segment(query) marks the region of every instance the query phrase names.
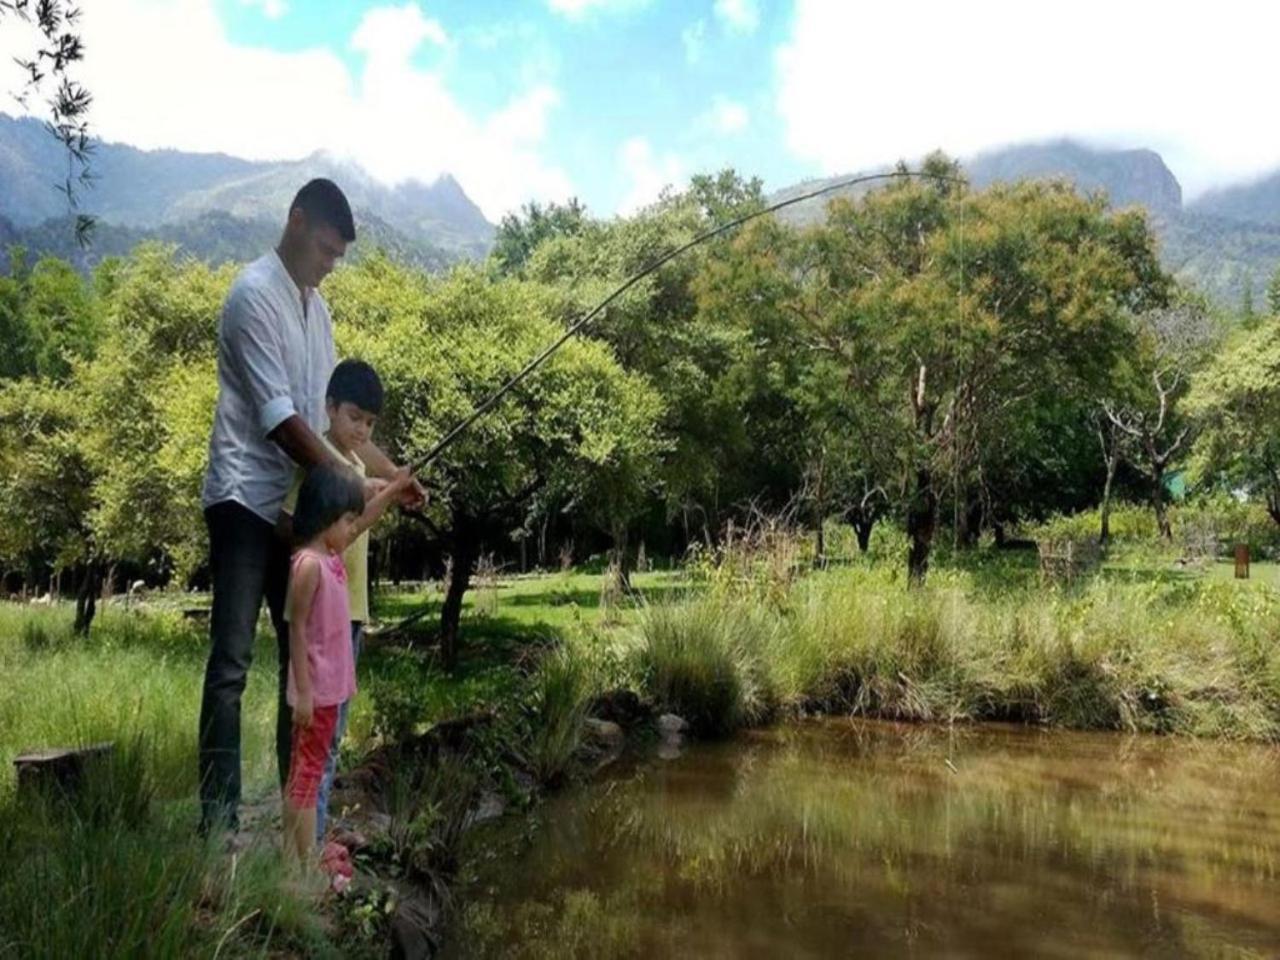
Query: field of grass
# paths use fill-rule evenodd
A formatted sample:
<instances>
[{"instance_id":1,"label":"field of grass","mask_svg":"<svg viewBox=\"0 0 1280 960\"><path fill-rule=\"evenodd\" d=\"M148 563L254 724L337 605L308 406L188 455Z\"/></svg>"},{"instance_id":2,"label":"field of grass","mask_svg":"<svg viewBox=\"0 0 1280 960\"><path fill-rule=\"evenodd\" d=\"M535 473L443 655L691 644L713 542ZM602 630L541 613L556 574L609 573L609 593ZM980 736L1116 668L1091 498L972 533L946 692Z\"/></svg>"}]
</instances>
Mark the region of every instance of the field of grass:
<instances>
[{"instance_id":1,"label":"field of grass","mask_svg":"<svg viewBox=\"0 0 1280 960\"><path fill-rule=\"evenodd\" d=\"M602 600L601 575L576 572L486 579L467 597L461 663L454 675L442 673L429 640L441 598L439 587L376 591L375 614L386 625L424 608L429 616L393 641L374 637L363 655L345 765L376 746L480 707L500 714L494 751L552 785L570 771L588 699L602 688L624 686L689 719L700 734L720 735L788 713L819 710L942 722L999 719L1079 727L1280 741L1280 566L1255 563L1249 582L1234 581L1229 563L1183 568L1161 552L1120 551L1092 580L1069 588L1041 587L1032 554L988 550L940 558L925 589L908 591L900 564L852 559L812 573L760 561L636 575L632 596ZM183 619L179 608L192 600L154 597L140 610L107 605L87 639L71 635L71 609L0 605L0 839L19 868L0 877L0 956L277 954L356 955L373 948L285 891L269 845L235 861L195 836L195 730L207 639L205 626ZM114 740L120 770L106 779L108 795L73 809L24 802L15 795L12 760L21 749ZM275 642L263 621L243 706L245 796L270 801L275 792L271 744Z\"/></svg>"}]
</instances>

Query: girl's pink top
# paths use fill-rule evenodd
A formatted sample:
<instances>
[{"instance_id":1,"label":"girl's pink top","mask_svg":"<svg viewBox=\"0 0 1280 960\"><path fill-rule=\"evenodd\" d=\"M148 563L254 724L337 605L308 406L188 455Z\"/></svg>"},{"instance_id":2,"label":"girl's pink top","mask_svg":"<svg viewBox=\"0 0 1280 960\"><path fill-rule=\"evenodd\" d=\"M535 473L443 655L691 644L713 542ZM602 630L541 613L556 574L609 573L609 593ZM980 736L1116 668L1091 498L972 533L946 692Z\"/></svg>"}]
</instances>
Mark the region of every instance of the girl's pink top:
<instances>
[{"instance_id":1,"label":"girl's pink top","mask_svg":"<svg viewBox=\"0 0 1280 960\"><path fill-rule=\"evenodd\" d=\"M356 691L351 625L346 573L341 556L304 548L294 553L291 563L291 579L304 556L319 560L320 573L310 612L306 622L306 646L313 696L313 706L320 707L338 705L351 698ZM293 663L289 667L287 683L287 701L291 706L296 705L297 695Z\"/></svg>"}]
</instances>

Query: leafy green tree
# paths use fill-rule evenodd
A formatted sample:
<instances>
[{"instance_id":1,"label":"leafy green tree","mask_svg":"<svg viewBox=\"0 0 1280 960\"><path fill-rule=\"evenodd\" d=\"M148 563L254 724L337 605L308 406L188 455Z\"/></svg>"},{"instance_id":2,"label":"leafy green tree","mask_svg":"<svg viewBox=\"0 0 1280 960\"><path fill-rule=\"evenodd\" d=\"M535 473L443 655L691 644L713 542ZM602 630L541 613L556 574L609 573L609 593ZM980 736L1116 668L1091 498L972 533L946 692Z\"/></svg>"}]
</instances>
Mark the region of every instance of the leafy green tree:
<instances>
[{"instance_id":1,"label":"leafy green tree","mask_svg":"<svg viewBox=\"0 0 1280 960\"><path fill-rule=\"evenodd\" d=\"M22 570L28 584L34 584L42 571L84 567L96 549L88 518L92 508L93 470L84 450L79 397L69 386L32 378L0 382L0 558ZM77 628L86 628L84 604L92 601L93 584L82 595L77 611Z\"/></svg>"},{"instance_id":2,"label":"leafy green tree","mask_svg":"<svg viewBox=\"0 0 1280 960\"><path fill-rule=\"evenodd\" d=\"M1132 315L1131 324L1135 348L1123 357L1119 365L1119 397L1106 400L1106 413L1112 424L1126 436L1133 463L1145 473L1160 535L1171 540L1172 528L1167 514L1165 487L1172 464L1187 451L1195 424L1181 408L1194 372L1206 361L1218 336L1217 324L1203 305L1186 298L1167 307L1158 307Z\"/></svg>"},{"instance_id":3,"label":"leafy green tree","mask_svg":"<svg viewBox=\"0 0 1280 960\"><path fill-rule=\"evenodd\" d=\"M1280 317L1280 266L1276 270L1272 275L1267 287L1267 302L1270 316L1275 317Z\"/></svg>"},{"instance_id":4,"label":"leafy green tree","mask_svg":"<svg viewBox=\"0 0 1280 960\"><path fill-rule=\"evenodd\" d=\"M585 334L609 345L624 368L645 377L664 400L659 433L665 440L657 477L668 518L680 517L686 542L699 524L708 538L720 526L722 514L747 498L778 486L762 459L752 455L751 421L743 415L744 385L734 374L733 356L743 347L741 332L699 313L693 286L703 263L725 242L716 241L689 252L634 285ZM670 194L632 218L590 223L579 235L555 238L539 247L529 261L527 277L554 287L562 296L562 315L566 320L582 313L635 273L717 223L754 208L761 200L758 181L744 181L731 170L697 179L688 191Z\"/></svg>"},{"instance_id":5,"label":"leafy green tree","mask_svg":"<svg viewBox=\"0 0 1280 960\"><path fill-rule=\"evenodd\" d=\"M103 303L105 333L95 358L78 370L77 385L83 396L87 453L97 474L91 523L106 558L150 566L157 575L173 572L184 579L203 557L207 547L199 497L216 397L216 322L234 273L230 266L214 270L197 261L178 258L172 248L151 245L142 247L102 283L110 289Z\"/></svg>"},{"instance_id":6,"label":"leafy green tree","mask_svg":"<svg viewBox=\"0 0 1280 960\"><path fill-rule=\"evenodd\" d=\"M944 496L957 479L991 463L990 450L1048 393L1101 381L1125 340L1123 306L1157 295L1164 282L1145 220L1128 214L1109 216L1100 200L1085 200L1061 184L1026 184L969 194L950 180L900 181L855 201L837 200L830 204L828 222L797 244L779 246L771 224L747 231L734 245L740 260L710 277L707 298L750 319L752 342L771 357L803 356L810 371L828 370L821 395L831 397L869 442L862 444L875 478L892 477L890 484L865 482L889 490L905 515L910 544L908 568L913 581L924 578ZM933 157L926 168L945 177L956 169L946 158Z\"/></svg>"},{"instance_id":7,"label":"leafy green tree","mask_svg":"<svg viewBox=\"0 0 1280 960\"><path fill-rule=\"evenodd\" d=\"M0 432L5 488L0 555L24 563L30 575L39 569L74 570L79 580L76 629L87 632L94 616L94 603L103 575L119 560L150 567L158 577L188 574L203 558L206 549L199 497L216 388L213 358L217 312L231 280L231 269L213 271L194 261L177 261L171 248L143 247L124 263L111 263L93 285L99 293L89 310L98 335L92 356L75 356L71 350L51 351L60 364L46 364L45 376L8 381L0 401ZM42 274L56 281L34 288L39 317L62 317L84 304L84 284L70 284L65 270L50 267Z\"/></svg>"},{"instance_id":8,"label":"leafy green tree","mask_svg":"<svg viewBox=\"0 0 1280 960\"><path fill-rule=\"evenodd\" d=\"M621 369L606 346L589 340L574 340L480 420L424 472L433 499L422 521L450 552L452 569L441 617L442 659L448 668L457 662L461 607L476 561L485 548L503 547L525 523L539 495L553 490L570 500L597 501L612 510L656 450L654 425L661 403L644 379ZM555 319L559 301L552 291L533 283L489 277L475 268L459 268L443 279L426 278L384 261L377 264L375 276L349 277L330 294L343 354L362 356L374 365L387 385L388 404L378 427L384 439L407 463L416 461L449 429L564 329Z\"/></svg>"},{"instance_id":9,"label":"leafy green tree","mask_svg":"<svg viewBox=\"0 0 1280 960\"><path fill-rule=\"evenodd\" d=\"M33 96L45 100L49 111L46 126L65 148L67 159L66 174L55 185L66 195L69 207L75 210L81 190L93 179L89 163L93 147L89 135L88 116L93 96L74 76L84 56L84 47L79 34L80 8L68 0L0 0L0 26L19 20L31 23L36 27L39 37L36 48L27 55L13 58L24 80L17 92L17 99L24 104ZM77 240L86 243L93 226L93 218L80 213L74 221Z\"/></svg>"},{"instance_id":10,"label":"leafy green tree","mask_svg":"<svg viewBox=\"0 0 1280 960\"><path fill-rule=\"evenodd\" d=\"M1193 475L1202 481L1219 483L1264 498L1271 517L1280 525L1280 326L1272 323L1239 334L1195 376L1185 401L1186 414L1198 422L1200 430L1192 456Z\"/></svg>"},{"instance_id":11,"label":"leafy green tree","mask_svg":"<svg viewBox=\"0 0 1280 960\"><path fill-rule=\"evenodd\" d=\"M589 222L585 206L576 198L571 198L566 204L550 203L544 205L533 201L523 206L519 214L506 214L500 223L495 235L491 256L499 271L505 274L520 274L534 251L540 244L553 237L570 237L580 235Z\"/></svg>"}]
</instances>

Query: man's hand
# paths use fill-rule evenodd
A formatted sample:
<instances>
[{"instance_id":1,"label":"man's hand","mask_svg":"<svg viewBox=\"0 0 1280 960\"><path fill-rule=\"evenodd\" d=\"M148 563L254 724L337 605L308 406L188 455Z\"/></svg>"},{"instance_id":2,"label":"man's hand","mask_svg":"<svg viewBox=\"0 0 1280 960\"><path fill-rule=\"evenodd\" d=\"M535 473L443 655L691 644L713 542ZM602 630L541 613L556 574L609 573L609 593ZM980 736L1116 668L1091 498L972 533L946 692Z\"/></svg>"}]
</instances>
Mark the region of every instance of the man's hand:
<instances>
[{"instance_id":1,"label":"man's hand","mask_svg":"<svg viewBox=\"0 0 1280 960\"><path fill-rule=\"evenodd\" d=\"M309 693L305 695L299 693L293 712L293 725L308 729L312 724L314 711L313 696Z\"/></svg>"},{"instance_id":2,"label":"man's hand","mask_svg":"<svg viewBox=\"0 0 1280 960\"><path fill-rule=\"evenodd\" d=\"M427 492L420 482L415 478L410 477L408 484L401 493L399 503L402 509L419 510L425 507L429 500Z\"/></svg>"}]
</instances>

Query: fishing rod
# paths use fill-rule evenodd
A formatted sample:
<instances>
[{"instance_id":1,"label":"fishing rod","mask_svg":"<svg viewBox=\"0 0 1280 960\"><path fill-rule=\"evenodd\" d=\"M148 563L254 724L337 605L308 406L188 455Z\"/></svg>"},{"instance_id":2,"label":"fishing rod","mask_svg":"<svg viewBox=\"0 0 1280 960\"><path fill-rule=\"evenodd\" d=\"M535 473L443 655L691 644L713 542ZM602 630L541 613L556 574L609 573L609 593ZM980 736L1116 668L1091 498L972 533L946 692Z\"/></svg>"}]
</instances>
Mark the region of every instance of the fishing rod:
<instances>
[{"instance_id":1,"label":"fishing rod","mask_svg":"<svg viewBox=\"0 0 1280 960\"><path fill-rule=\"evenodd\" d=\"M610 305L638 282L689 250L748 222L795 204L859 184L883 180L918 178L963 184L968 183L963 177L920 171L896 170L891 172L861 175L837 181L776 203L732 220L699 235L654 260L628 279L566 329L563 334L526 364L519 372L473 409L471 413L451 429L411 467L415 475L432 462L475 422L536 370L568 341L586 327Z\"/></svg>"}]
</instances>

